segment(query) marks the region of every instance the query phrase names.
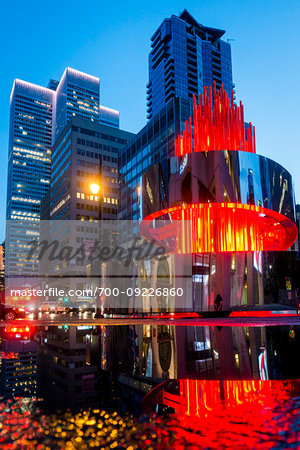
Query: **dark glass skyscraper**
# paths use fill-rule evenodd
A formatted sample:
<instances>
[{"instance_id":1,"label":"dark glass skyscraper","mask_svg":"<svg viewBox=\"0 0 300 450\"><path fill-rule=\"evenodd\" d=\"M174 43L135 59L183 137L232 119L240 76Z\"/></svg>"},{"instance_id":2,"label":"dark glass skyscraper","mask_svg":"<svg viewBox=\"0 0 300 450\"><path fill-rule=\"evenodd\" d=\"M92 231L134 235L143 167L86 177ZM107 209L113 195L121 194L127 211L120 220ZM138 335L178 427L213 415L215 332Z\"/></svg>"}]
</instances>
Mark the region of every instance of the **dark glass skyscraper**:
<instances>
[{"instance_id":1,"label":"dark glass skyscraper","mask_svg":"<svg viewBox=\"0 0 300 450\"><path fill-rule=\"evenodd\" d=\"M122 151L120 161L121 189L121 202L119 218L139 220L140 214L138 191L141 177L144 172L154 163L175 155L175 139L184 128L185 122L192 113L192 96L203 92L203 86L213 85L215 80L217 89L223 83L224 89L230 93L234 86L232 80L231 47L229 43L220 40L226 31L200 25L185 9L179 16L172 15L169 19L164 20L151 39L152 43L152 49L149 56L149 82L147 86L147 96L148 122Z\"/></svg>"},{"instance_id":2,"label":"dark glass skyscraper","mask_svg":"<svg viewBox=\"0 0 300 450\"><path fill-rule=\"evenodd\" d=\"M226 31L201 25L185 10L178 16L172 15L170 19L165 19L151 39L151 45L152 49L149 56L149 82L147 86L147 109L148 119L153 118L172 97L181 97L187 99L192 98L193 94L199 94L203 92L203 86L213 85L214 80L218 89L223 84L225 90L229 92L233 89L231 55L231 48L229 43L220 39Z\"/></svg>"}]
</instances>

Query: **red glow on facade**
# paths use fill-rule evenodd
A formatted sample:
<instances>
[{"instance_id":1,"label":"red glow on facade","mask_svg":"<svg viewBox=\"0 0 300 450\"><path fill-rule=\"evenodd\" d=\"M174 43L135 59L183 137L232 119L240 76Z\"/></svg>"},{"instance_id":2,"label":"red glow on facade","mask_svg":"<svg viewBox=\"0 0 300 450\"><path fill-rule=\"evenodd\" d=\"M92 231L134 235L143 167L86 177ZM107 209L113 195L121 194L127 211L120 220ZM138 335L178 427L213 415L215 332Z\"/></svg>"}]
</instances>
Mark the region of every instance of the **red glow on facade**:
<instances>
[{"instance_id":1,"label":"red glow on facade","mask_svg":"<svg viewBox=\"0 0 300 450\"><path fill-rule=\"evenodd\" d=\"M222 86L221 90L217 90L214 83L214 94L212 99L212 91L211 86L204 86L204 93L199 95L199 100L197 105L196 97L193 98L193 131L191 116L187 122L186 120L184 132L175 139L175 156L196 152L219 150L238 150L252 153L256 153L255 138L255 128L249 122L249 127L245 131L244 112L242 103L238 106L233 102L234 92L229 96Z\"/></svg>"},{"instance_id":2,"label":"red glow on facade","mask_svg":"<svg viewBox=\"0 0 300 450\"><path fill-rule=\"evenodd\" d=\"M202 204L192 204L173 207L150 214L140 223L140 233L149 240L154 240L161 245L166 247L169 253L187 254L192 253L266 251L286 251L295 241L298 234L296 225L285 216L277 212L255 205L228 203L206 203ZM152 222L157 219L155 229Z\"/></svg>"}]
</instances>

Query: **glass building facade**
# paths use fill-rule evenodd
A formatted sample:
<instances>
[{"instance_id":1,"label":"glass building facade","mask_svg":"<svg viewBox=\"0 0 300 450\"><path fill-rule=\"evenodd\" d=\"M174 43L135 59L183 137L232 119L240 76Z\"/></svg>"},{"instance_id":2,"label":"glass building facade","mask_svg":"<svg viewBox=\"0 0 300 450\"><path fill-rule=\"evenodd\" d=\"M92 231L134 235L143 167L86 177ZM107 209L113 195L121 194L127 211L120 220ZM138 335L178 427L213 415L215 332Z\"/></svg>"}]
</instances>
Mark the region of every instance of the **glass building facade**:
<instances>
[{"instance_id":1,"label":"glass building facade","mask_svg":"<svg viewBox=\"0 0 300 450\"><path fill-rule=\"evenodd\" d=\"M7 250L6 271L9 275L22 275L36 271L33 263L27 263L24 256L25 248L24 240L29 239L24 234L28 221L32 224L31 229L32 237L38 232L41 201L49 188L50 181L53 114L55 95L54 91L20 80L15 80L12 91L11 98L9 148L7 198L7 215L6 246Z\"/></svg>"},{"instance_id":2,"label":"glass building facade","mask_svg":"<svg viewBox=\"0 0 300 450\"><path fill-rule=\"evenodd\" d=\"M120 197L119 192L119 178L118 161L121 150L132 138L133 134L117 128L74 117L70 119L53 146L50 189L43 202L41 214L41 240L57 240L64 245L70 246L74 249L82 246L86 248L94 245L101 235L106 245L115 243L117 236L117 220ZM45 258L40 261L39 268L40 277L50 276L49 284L52 287L67 290L88 289L91 285L91 279L87 279L87 271L95 270L93 266L86 268L86 262L79 254L70 261L56 261L52 262ZM81 299L74 295L65 305L82 306L82 301L87 305L93 304L94 298L90 294ZM100 190L95 195L90 188L93 183L99 184ZM99 277L99 267L95 267L96 273ZM64 298L55 298L57 302Z\"/></svg>"},{"instance_id":3,"label":"glass building facade","mask_svg":"<svg viewBox=\"0 0 300 450\"><path fill-rule=\"evenodd\" d=\"M165 19L161 25L151 38L151 51L149 57L149 82L147 86L147 111L148 119L153 118L172 97L181 97L190 100L194 94L199 94L203 92L203 86L212 86L214 81L218 90L223 85L225 90L230 93L234 86L232 80L231 47L229 43L220 39L226 31L200 25L185 9L179 16L172 15L170 19Z\"/></svg>"},{"instance_id":4,"label":"glass building facade","mask_svg":"<svg viewBox=\"0 0 300 450\"><path fill-rule=\"evenodd\" d=\"M149 81L147 88L148 123L123 150L119 162L121 179L121 200L120 219L138 220L140 216L140 202L138 191L142 174L153 164L175 155L175 139L184 128L185 121L192 115L192 96L203 92L203 87L216 83L216 87L220 87L222 83L225 90L231 93L234 86L232 80L231 49L230 45L220 39L225 31L201 26L186 10L181 14L164 20L151 39L152 43L152 49L149 56Z\"/></svg>"},{"instance_id":5,"label":"glass building facade","mask_svg":"<svg viewBox=\"0 0 300 450\"><path fill-rule=\"evenodd\" d=\"M100 124L100 119L105 124L115 128L119 128L119 112L105 107L100 107L100 79L68 67L65 71L60 81L50 79L47 88L20 80L15 80L11 95L9 149L7 198L7 225L6 229L7 257L6 274L12 277L32 275L38 272L37 263L33 261L27 262L26 257L26 243L28 239L28 220L32 225L30 232L33 238L38 235L42 199L44 199L50 185L52 147L60 133L65 127L70 118L76 117Z\"/></svg>"},{"instance_id":6,"label":"glass building facade","mask_svg":"<svg viewBox=\"0 0 300 450\"><path fill-rule=\"evenodd\" d=\"M71 220L85 220L92 221L98 218L98 206L99 198L90 195L90 183L99 176L99 161L102 160L103 202L103 208L104 218L117 218L117 212L119 193L118 158L121 150L133 136L133 134L107 125L93 123L76 117L70 120L53 147L52 160L50 200L50 218L54 220L62 219Z\"/></svg>"},{"instance_id":7,"label":"glass building facade","mask_svg":"<svg viewBox=\"0 0 300 450\"><path fill-rule=\"evenodd\" d=\"M153 164L159 162L165 158L173 156L175 149L175 138L183 128L186 121L191 113L191 105L188 100L181 98L172 98L170 102L161 109L160 113L147 123L147 124L122 150L119 161L120 171L121 197L119 215L119 219L124 220L138 220L140 215L138 189L142 175Z\"/></svg>"}]
</instances>

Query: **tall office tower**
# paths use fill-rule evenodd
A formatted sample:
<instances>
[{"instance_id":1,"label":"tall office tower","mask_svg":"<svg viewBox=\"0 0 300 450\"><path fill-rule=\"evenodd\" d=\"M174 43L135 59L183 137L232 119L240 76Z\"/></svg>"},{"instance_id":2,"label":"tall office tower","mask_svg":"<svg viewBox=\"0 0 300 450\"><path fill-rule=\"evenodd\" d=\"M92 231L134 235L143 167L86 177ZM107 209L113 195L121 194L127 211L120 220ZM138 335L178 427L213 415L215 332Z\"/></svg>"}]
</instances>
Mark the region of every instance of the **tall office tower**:
<instances>
[{"instance_id":1,"label":"tall office tower","mask_svg":"<svg viewBox=\"0 0 300 450\"><path fill-rule=\"evenodd\" d=\"M153 118L172 97L181 97L187 99L192 98L193 94L199 94L203 92L203 86L212 86L214 81L219 89L222 83L226 91L230 93L234 86L232 80L231 48L229 43L220 39L226 31L208 27L200 24L185 10L178 16L172 15L170 19L165 19L151 39L151 45L152 49L149 56L149 82L147 86L147 119Z\"/></svg>"},{"instance_id":2,"label":"tall office tower","mask_svg":"<svg viewBox=\"0 0 300 450\"><path fill-rule=\"evenodd\" d=\"M56 89L56 111L54 137L56 139L65 126L69 119L74 116L93 121L98 122L100 113L99 109L100 91L100 82L99 78L84 73L71 68L67 67Z\"/></svg>"},{"instance_id":3,"label":"tall office tower","mask_svg":"<svg viewBox=\"0 0 300 450\"><path fill-rule=\"evenodd\" d=\"M56 238L60 243L77 248L89 245L99 239L99 218L103 218L103 228L107 237L105 245L111 245L115 242L117 234L116 226L111 226L111 219L116 223L119 201L119 182L118 159L121 150L134 135L124 130L74 117L67 124L53 146L50 190L43 202L41 217L49 221L42 224L42 241L50 235L53 242ZM40 262L40 276L52 275L51 286L66 290L86 289L89 282L86 278L86 262L77 254L70 262L54 260L51 264L47 258L43 258ZM83 299L75 295L70 301L71 305L82 304ZM101 191L95 193L90 189L93 182L101 185ZM84 299L87 304L92 303L92 298L89 294ZM101 182L99 183L99 174L101 170ZM55 300L64 300L60 297Z\"/></svg>"},{"instance_id":4,"label":"tall office tower","mask_svg":"<svg viewBox=\"0 0 300 450\"><path fill-rule=\"evenodd\" d=\"M300 205L298 204L296 204L296 221L298 229L299 234L298 235L298 249L300 249Z\"/></svg>"},{"instance_id":5,"label":"tall office tower","mask_svg":"<svg viewBox=\"0 0 300 450\"><path fill-rule=\"evenodd\" d=\"M34 275L38 272L37 262L26 260L28 249L25 245L28 241L28 220L32 225L30 235L33 239L38 233L41 202L49 188L50 182L51 158L51 148L53 140L66 125L69 119L74 116L100 123L99 88L99 78L78 71L67 67L60 81L51 79L46 88L20 80L15 80L11 95L8 176L7 199L7 216L8 224L6 228L7 257L6 272L10 277L19 276ZM119 116L117 111L106 108L103 114L103 119L112 126L119 128Z\"/></svg>"},{"instance_id":6,"label":"tall office tower","mask_svg":"<svg viewBox=\"0 0 300 450\"><path fill-rule=\"evenodd\" d=\"M30 232L33 238L38 231L40 212L40 204L49 187L50 179L52 130L53 118L53 107L55 99L55 92L49 89L17 79L14 83L11 96L9 147L7 201L6 253L6 271L10 276L32 274L37 270L35 263L26 261L28 234L28 221L32 225Z\"/></svg>"},{"instance_id":7,"label":"tall office tower","mask_svg":"<svg viewBox=\"0 0 300 450\"><path fill-rule=\"evenodd\" d=\"M175 155L175 138L184 128L185 122L192 113L192 95L204 92L202 87L212 85L214 81L219 88L223 82L224 89L229 92L233 89L231 57L231 45L220 39L225 31L201 26L185 9L180 16L172 15L170 19L165 19L152 38L152 49L149 56L149 82L147 86L147 99L148 123L123 150L120 159L121 189L121 209L119 215L119 219L138 219L140 213L138 191L141 175L154 163Z\"/></svg>"},{"instance_id":8,"label":"tall office tower","mask_svg":"<svg viewBox=\"0 0 300 450\"><path fill-rule=\"evenodd\" d=\"M118 157L122 149L134 135L128 132L109 126L74 117L68 123L53 146L50 194L50 220L85 220L90 221L97 220L99 214L98 210L99 196L90 193L90 184L98 178L100 162L102 160L102 188L103 202L102 209L103 219L116 219L119 194Z\"/></svg>"}]
</instances>

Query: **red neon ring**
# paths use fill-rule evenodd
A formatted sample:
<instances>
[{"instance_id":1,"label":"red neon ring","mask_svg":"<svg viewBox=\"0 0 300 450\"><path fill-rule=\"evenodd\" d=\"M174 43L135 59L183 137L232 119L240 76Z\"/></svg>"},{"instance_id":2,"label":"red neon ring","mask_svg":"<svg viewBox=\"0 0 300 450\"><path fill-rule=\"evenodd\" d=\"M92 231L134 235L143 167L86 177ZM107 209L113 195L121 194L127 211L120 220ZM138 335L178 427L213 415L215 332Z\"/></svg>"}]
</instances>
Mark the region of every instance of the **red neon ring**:
<instances>
[{"instance_id":1,"label":"red neon ring","mask_svg":"<svg viewBox=\"0 0 300 450\"><path fill-rule=\"evenodd\" d=\"M191 204L172 207L152 213L146 217L140 224L140 232L147 240L152 241L157 245L164 247L168 253L186 254L193 253L262 251L285 251L295 242L298 232L296 225L287 217L275 211L255 205L227 203L205 203L203 204Z\"/></svg>"}]
</instances>

